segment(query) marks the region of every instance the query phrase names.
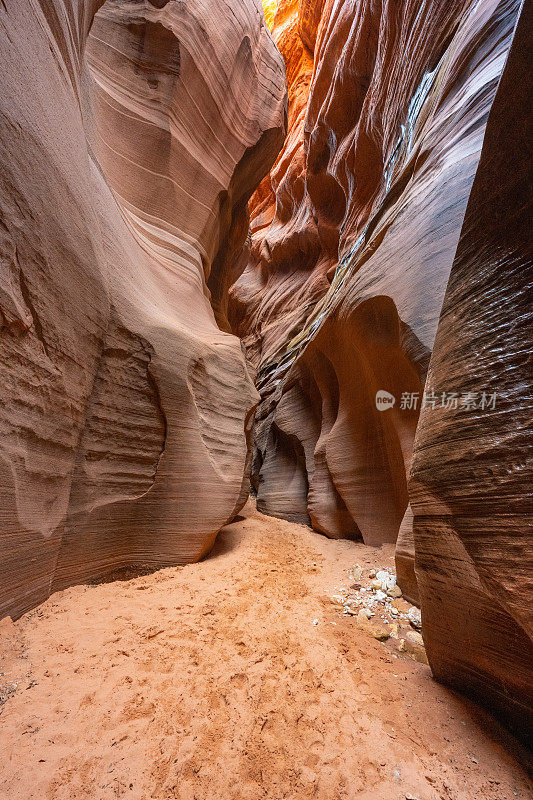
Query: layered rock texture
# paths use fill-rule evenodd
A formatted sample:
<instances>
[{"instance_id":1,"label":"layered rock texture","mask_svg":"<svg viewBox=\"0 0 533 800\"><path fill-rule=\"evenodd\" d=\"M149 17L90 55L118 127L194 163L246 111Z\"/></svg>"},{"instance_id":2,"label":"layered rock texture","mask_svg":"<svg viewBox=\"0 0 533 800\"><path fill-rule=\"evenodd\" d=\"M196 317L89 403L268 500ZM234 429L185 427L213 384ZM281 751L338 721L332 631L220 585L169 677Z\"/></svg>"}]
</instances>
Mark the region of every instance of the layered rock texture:
<instances>
[{"instance_id":1,"label":"layered rock texture","mask_svg":"<svg viewBox=\"0 0 533 800\"><path fill-rule=\"evenodd\" d=\"M213 310L224 329L226 297L248 230L247 199L271 166L283 142L286 120L286 90L282 60L267 30L259 0L223 0L215 4L199 0L107 0L8 0L0 4L0 52L2 56L0 142L1 359L0 464L1 549L0 614L18 615L63 586L136 563L158 565L196 560L211 547L217 531L245 501L249 429L257 397L237 339L217 327Z\"/></svg>"},{"instance_id":2,"label":"layered rock texture","mask_svg":"<svg viewBox=\"0 0 533 800\"><path fill-rule=\"evenodd\" d=\"M530 383L526 380L530 315L525 296L531 262L529 175L522 168L532 140L524 119L531 93L529 35L532 10L517 0L264 0L264 12L258 0L0 0L0 270L0 331L2 398L0 412L1 614L19 615L59 588L135 564L158 566L197 560L211 548L217 532L244 505L250 474L260 511L308 524L330 537L361 539L374 545L395 541L398 579L406 597L420 604L428 659L436 677L481 698L523 733L533 725L533 608L531 506L527 488L526 435L531 416Z\"/></svg>"},{"instance_id":3,"label":"layered rock texture","mask_svg":"<svg viewBox=\"0 0 533 800\"><path fill-rule=\"evenodd\" d=\"M533 313L530 300L533 271L531 165L524 156L532 151L532 131L526 115L533 88L530 66L532 57L533 5L525 4L488 122L482 151L445 297L427 380L436 392L466 392L495 395L496 402L483 409L423 409L417 431L410 483L411 503L414 515L415 560L427 652L436 677L472 692L506 717L524 735L533 733L533 542L530 445L533 398L530 360Z\"/></svg>"},{"instance_id":4,"label":"layered rock texture","mask_svg":"<svg viewBox=\"0 0 533 800\"><path fill-rule=\"evenodd\" d=\"M279 2L273 21L273 35L286 59L290 99L288 140L270 176L252 199L252 244L249 264L230 292L230 322L244 341L263 398L256 416L256 443L253 476L260 510L306 522L331 536L361 537L371 544L396 540L404 514L409 519L407 480L424 384L443 299L481 149L488 115L505 62L520 4L513 0L477 2L314 2ZM399 567L412 578L411 595L416 595L411 542L404 543L406 562ZM397 398L394 407L376 407L376 393L382 389Z\"/></svg>"},{"instance_id":5,"label":"layered rock texture","mask_svg":"<svg viewBox=\"0 0 533 800\"><path fill-rule=\"evenodd\" d=\"M234 330L243 338L262 398L256 414L252 480L262 512L306 523L332 537L362 538L367 543L397 542L397 576L406 597L420 604L430 666L439 678L477 695L523 732L531 724L533 545L529 529L531 505L526 468L526 429L530 419L526 290L531 270L527 154L531 152L531 133L526 124L530 52L531 10L512 0L428 2L280 1L272 19L273 35L287 62L289 93L289 136L277 163L251 201L251 258L230 293L229 318Z\"/></svg>"}]
</instances>

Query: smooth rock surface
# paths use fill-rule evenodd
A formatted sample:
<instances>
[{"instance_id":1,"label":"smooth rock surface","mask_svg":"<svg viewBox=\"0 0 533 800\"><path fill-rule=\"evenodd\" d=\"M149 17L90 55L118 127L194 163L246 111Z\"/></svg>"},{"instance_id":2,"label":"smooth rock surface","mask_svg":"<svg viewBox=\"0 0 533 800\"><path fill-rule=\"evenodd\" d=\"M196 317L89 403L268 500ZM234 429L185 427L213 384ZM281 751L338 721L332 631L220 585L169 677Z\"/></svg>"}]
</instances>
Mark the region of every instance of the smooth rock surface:
<instances>
[{"instance_id":1,"label":"smooth rock surface","mask_svg":"<svg viewBox=\"0 0 533 800\"><path fill-rule=\"evenodd\" d=\"M249 265L230 291L229 318L235 332L243 337L262 398L256 417L253 481L260 511L309 524L331 537L361 538L371 544L396 541L408 504L407 478L427 370L446 287L482 145L486 121L505 62L520 4L513 0L381 3L328 0L323 4L280 2L272 30L286 61L293 116L289 115L290 135L271 175L251 201L252 241ZM398 576L410 599L416 600L412 539L405 548L405 570L398 564ZM298 34L321 12L313 51ZM395 404L380 411L375 402L380 389L395 397ZM314 64L310 86L300 53L302 45ZM293 90L293 73L302 79Z\"/></svg>"},{"instance_id":2,"label":"smooth rock surface","mask_svg":"<svg viewBox=\"0 0 533 800\"><path fill-rule=\"evenodd\" d=\"M415 562L422 612L422 628L430 665L437 678L472 694L499 713L525 738L533 732L533 577L532 474L530 457L533 398L530 363L533 317L529 293L533 272L533 249L531 241L532 130L527 117L533 85L530 67L533 8L526 2L488 123L482 152L444 302L427 382L437 391L469 391L475 394L475 407L422 412L416 436L410 490L414 521ZM496 394L495 403L483 406L483 394Z\"/></svg>"},{"instance_id":3,"label":"smooth rock surface","mask_svg":"<svg viewBox=\"0 0 533 800\"><path fill-rule=\"evenodd\" d=\"M54 590L133 563L157 565L198 560L212 545L218 530L244 502L247 492L245 475L252 413L257 397L238 340L217 328L207 283L213 283L213 306L223 327L228 258L241 250L247 234L247 199L272 164L284 138L286 93L283 64L267 30L259 0L141 2L72 0L0 2L0 51L3 67L0 82L0 244L2 277L0 293L0 365L3 402L0 411L0 484L2 576L0 583L0 614L18 615L46 598Z\"/></svg>"}]
</instances>

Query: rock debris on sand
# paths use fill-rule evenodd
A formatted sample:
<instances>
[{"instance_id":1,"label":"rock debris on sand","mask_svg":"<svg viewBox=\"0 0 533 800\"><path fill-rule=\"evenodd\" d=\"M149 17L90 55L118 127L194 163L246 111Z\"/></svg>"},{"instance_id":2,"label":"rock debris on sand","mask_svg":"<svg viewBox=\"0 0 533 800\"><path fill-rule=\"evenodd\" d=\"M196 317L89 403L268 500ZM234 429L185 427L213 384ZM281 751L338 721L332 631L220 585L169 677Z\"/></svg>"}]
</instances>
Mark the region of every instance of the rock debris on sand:
<instances>
[{"instance_id":1,"label":"rock debris on sand","mask_svg":"<svg viewBox=\"0 0 533 800\"><path fill-rule=\"evenodd\" d=\"M524 758L514 741L474 705L433 681L428 667L400 651L391 626L366 616L370 609L362 604L355 618L336 609L329 599L328 588L345 600L354 581L367 582L369 569L393 571L393 547L371 548L354 542L329 540L299 525L259 515L250 503L241 517L222 531L210 556L200 563L89 586L76 586L56 594L38 608L0 630L0 684L16 689L4 691L0 727L0 797L4 800L169 800L302 800L307 797L322 800L527 800L533 789L518 758ZM367 622L391 629L388 640L380 643L356 622L362 611ZM402 615L409 615L401 599L390 598L374 607L375 616L396 602ZM348 571L356 563L362 568L358 579ZM416 645L402 635L407 650ZM413 627L401 616L399 625Z\"/></svg>"},{"instance_id":2,"label":"rock debris on sand","mask_svg":"<svg viewBox=\"0 0 533 800\"><path fill-rule=\"evenodd\" d=\"M422 635L418 632L421 628L421 614L419 609L402 600L402 592L396 581L396 576L392 570L385 568L364 570L360 564L356 564L347 570L347 578L348 586L335 584L335 589L338 593L331 595L330 600L336 610L346 616L356 617L357 624L377 640L384 642L390 639L397 640L397 650L417 661L427 663L426 655Z\"/></svg>"}]
</instances>

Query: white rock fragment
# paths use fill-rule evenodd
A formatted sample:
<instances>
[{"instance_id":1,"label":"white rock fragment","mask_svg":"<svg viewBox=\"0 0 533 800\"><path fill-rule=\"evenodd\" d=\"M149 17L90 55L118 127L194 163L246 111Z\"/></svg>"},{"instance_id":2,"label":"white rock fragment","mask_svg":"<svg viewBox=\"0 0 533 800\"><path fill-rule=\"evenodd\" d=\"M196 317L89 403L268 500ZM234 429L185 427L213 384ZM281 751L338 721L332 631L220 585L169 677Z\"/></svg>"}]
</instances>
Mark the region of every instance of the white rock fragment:
<instances>
[{"instance_id":1,"label":"white rock fragment","mask_svg":"<svg viewBox=\"0 0 533 800\"><path fill-rule=\"evenodd\" d=\"M385 592L392 589L396 586L396 576L392 574L386 570L379 570L376 574L376 581L379 581L381 590Z\"/></svg>"},{"instance_id":2,"label":"white rock fragment","mask_svg":"<svg viewBox=\"0 0 533 800\"><path fill-rule=\"evenodd\" d=\"M339 595L332 595L330 599L332 603L339 605L343 604L345 600L343 596Z\"/></svg>"},{"instance_id":3,"label":"white rock fragment","mask_svg":"<svg viewBox=\"0 0 533 800\"><path fill-rule=\"evenodd\" d=\"M421 629L422 625L421 620L421 614L420 610L413 606L407 613L407 617L411 625L416 629Z\"/></svg>"},{"instance_id":4,"label":"white rock fragment","mask_svg":"<svg viewBox=\"0 0 533 800\"><path fill-rule=\"evenodd\" d=\"M354 564L349 571L349 575L351 579L355 581L359 581L361 579L363 572L363 568L358 564Z\"/></svg>"}]
</instances>

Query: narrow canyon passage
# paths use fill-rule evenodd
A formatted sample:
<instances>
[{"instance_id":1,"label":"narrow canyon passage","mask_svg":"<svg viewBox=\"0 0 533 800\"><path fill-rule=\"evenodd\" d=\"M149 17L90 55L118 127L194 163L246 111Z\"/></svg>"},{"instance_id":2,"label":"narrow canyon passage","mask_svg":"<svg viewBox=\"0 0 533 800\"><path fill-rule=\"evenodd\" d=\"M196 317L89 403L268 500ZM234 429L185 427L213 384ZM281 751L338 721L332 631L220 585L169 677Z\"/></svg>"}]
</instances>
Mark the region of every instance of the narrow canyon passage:
<instances>
[{"instance_id":1,"label":"narrow canyon passage","mask_svg":"<svg viewBox=\"0 0 533 800\"><path fill-rule=\"evenodd\" d=\"M518 800L533 799L526 743L533 730L533 527L531 523L531 283L531 83L533 3L506 0L0 0L0 255L0 800Z\"/></svg>"},{"instance_id":2,"label":"narrow canyon passage","mask_svg":"<svg viewBox=\"0 0 533 800\"><path fill-rule=\"evenodd\" d=\"M210 556L202 562L97 584L76 586L59 592L15 623L7 618L0 629L1 663L0 749L4 755L0 783L0 797L52 800L178 798L182 800L260 800L296 800L306 798L377 800L527 800L533 789L520 762L519 746L482 711L432 679L429 667L398 653L394 641L378 642L332 605L330 596L350 584L349 571L355 562L368 569L393 566L393 547L372 548L356 542L330 540L302 526L258 514L250 500L238 519L223 529Z\"/></svg>"}]
</instances>

